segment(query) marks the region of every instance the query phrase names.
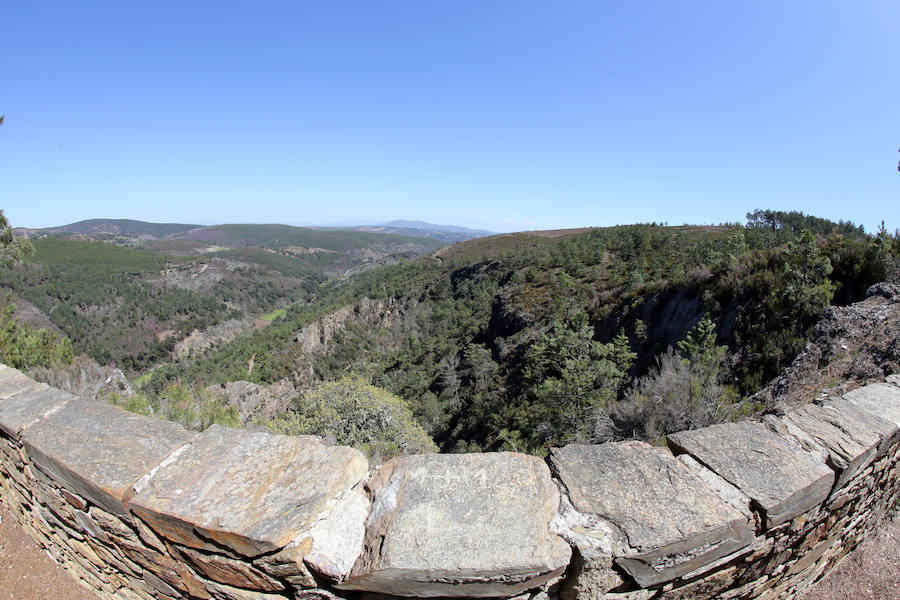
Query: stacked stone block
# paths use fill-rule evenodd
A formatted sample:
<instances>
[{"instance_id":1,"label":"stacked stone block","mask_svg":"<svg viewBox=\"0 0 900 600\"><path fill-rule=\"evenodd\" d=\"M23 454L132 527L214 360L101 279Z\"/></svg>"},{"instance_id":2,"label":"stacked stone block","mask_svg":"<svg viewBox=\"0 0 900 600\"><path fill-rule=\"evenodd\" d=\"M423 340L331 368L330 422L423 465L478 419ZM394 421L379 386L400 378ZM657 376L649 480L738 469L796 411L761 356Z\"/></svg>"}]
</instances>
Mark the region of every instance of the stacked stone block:
<instances>
[{"instance_id":1,"label":"stacked stone block","mask_svg":"<svg viewBox=\"0 0 900 600\"><path fill-rule=\"evenodd\" d=\"M552 597L619 600L792 598L830 569L900 504L900 381L897 377L756 422L725 424L671 435L665 448L633 441L553 449L546 460L514 453L400 456L373 470L361 453L308 436L294 437L214 426L199 435L168 422L127 413L106 404L84 400L33 381L16 370L0 365L0 499L47 552L100 597L157 600L188 598L232 600L434 597L545 599Z\"/></svg>"}]
</instances>

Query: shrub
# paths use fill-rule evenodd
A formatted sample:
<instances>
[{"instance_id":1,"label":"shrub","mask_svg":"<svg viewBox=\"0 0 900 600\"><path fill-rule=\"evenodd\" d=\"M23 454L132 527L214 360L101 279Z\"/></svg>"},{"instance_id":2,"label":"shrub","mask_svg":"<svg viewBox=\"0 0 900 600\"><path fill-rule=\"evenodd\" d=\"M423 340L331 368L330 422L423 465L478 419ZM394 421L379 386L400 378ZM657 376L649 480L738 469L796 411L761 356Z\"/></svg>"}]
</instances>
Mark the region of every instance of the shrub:
<instances>
[{"instance_id":1,"label":"shrub","mask_svg":"<svg viewBox=\"0 0 900 600\"><path fill-rule=\"evenodd\" d=\"M437 450L435 444L420 425L416 423L409 407L404 400L359 378L346 377L337 381L322 384L295 400L291 410L266 423L274 431L290 435L312 434L330 438L340 444L355 446L374 456L389 456L404 453L431 452Z\"/></svg>"}]
</instances>

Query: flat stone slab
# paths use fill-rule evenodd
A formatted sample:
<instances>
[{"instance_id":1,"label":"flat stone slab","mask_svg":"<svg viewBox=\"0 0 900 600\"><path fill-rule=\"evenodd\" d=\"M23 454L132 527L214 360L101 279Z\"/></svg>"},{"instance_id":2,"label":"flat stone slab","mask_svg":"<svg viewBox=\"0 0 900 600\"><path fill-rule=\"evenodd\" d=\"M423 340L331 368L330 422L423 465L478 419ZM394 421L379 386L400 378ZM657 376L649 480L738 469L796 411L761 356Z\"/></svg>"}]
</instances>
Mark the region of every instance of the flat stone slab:
<instances>
[{"instance_id":1,"label":"flat stone slab","mask_svg":"<svg viewBox=\"0 0 900 600\"><path fill-rule=\"evenodd\" d=\"M813 404L801 406L781 417L783 423L794 425L805 433L828 453L828 464L838 472L836 487L841 488L860 471L875 459L886 440L893 440L898 430L896 426L871 414L843 399L838 399L820 406Z\"/></svg>"},{"instance_id":2,"label":"flat stone slab","mask_svg":"<svg viewBox=\"0 0 900 600\"><path fill-rule=\"evenodd\" d=\"M807 452L770 431L763 424L752 422L741 422L715 425L706 428L672 434L667 439L670 447L677 453L687 453L743 492L763 514L767 528L776 526L820 504L828 495L834 482L835 472Z\"/></svg>"},{"instance_id":3,"label":"flat stone slab","mask_svg":"<svg viewBox=\"0 0 900 600\"><path fill-rule=\"evenodd\" d=\"M4 403L8 399L26 391L42 391L49 388L48 384L39 383L28 377L16 369L4 365L0 365L0 404Z\"/></svg>"},{"instance_id":4,"label":"flat stone slab","mask_svg":"<svg viewBox=\"0 0 900 600\"><path fill-rule=\"evenodd\" d=\"M171 540L193 548L208 549L210 543L225 547L250 558L282 548L329 512L339 497L360 481L368 471L368 462L360 452L349 447L327 446L318 441L257 431L236 430L214 425L202 433L194 442L137 487L137 493L130 503L131 509L158 533Z\"/></svg>"},{"instance_id":5,"label":"flat stone slab","mask_svg":"<svg viewBox=\"0 0 900 600\"><path fill-rule=\"evenodd\" d=\"M633 576L640 586L649 586L673 579L749 545L754 537L754 529L749 518L710 489L703 480L665 448L657 448L641 442L625 442L596 445L573 445L551 450L550 462L568 491L573 505L579 512L600 517L615 526L625 537L630 548L616 558L616 562Z\"/></svg>"},{"instance_id":6,"label":"flat stone slab","mask_svg":"<svg viewBox=\"0 0 900 600\"><path fill-rule=\"evenodd\" d=\"M900 388L889 383L878 383L865 386L844 394L844 398L858 405L871 413L900 426Z\"/></svg>"},{"instance_id":7,"label":"flat stone slab","mask_svg":"<svg viewBox=\"0 0 900 600\"><path fill-rule=\"evenodd\" d=\"M64 391L49 387L45 389L34 388L33 391L27 390L10 397L0 403L0 428L11 437L18 437L22 430L58 410L77 397Z\"/></svg>"},{"instance_id":8,"label":"flat stone slab","mask_svg":"<svg viewBox=\"0 0 900 600\"><path fill-rule=\"evenodd\" d=\"M35 464L66 487L111 513L126 517L128 511L124 504L131 495L133 484L177 449L195 438L196 434L188 431L175 423L130 413L102 402L82 400L73 400L55 412L24 430L21 436L27 452Z\"/></svg>"},{"instance_id":9,"label":"flat stone slab","mask_svg":"<svg viewBox=\"0 0 900 600\"><path fill-rule=\"evenodd\" d=\"M559 494L546 464L536 457L505 452L485 454L444 455L433 454L398 457L386 463L366 486L373 496L373 506L368 521L363 553L340 589L373 591L392 595L427 597L510 597L559 579L569 562L572 549L558 536L549 532L549 524L559 504Z\"/></svg>"},{"instance_id":10,"label":"flat stone slab","mask_svg":"<svg viewBox=\"0 0 900 600\"><path fill-rule=\"evenodd\" d=\"M4 390L9 385L17 381L32 380L22 373L19 370L1 363L0 364L0 390Z\"/></svg>"}]
</instances>

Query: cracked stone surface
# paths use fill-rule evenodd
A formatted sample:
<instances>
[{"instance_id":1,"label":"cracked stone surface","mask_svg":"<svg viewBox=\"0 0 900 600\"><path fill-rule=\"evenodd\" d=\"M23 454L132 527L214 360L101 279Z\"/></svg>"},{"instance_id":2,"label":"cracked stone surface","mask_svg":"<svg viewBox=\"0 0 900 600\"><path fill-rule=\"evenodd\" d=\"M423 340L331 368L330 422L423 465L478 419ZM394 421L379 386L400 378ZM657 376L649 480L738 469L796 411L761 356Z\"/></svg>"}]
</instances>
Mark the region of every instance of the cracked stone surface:
<instances>
[{"instance_id":1,"label":"cracked stone surface","mask_svg":"<svg viewBox=\"0 0 900 600\"><path fill-rule=\"evenodd\" d=\"M655 585L694 570L748 545L753 538L753 530L749 516L724 500L690 469L664 448L657 448L641 442L624 442L596 445L574 445L551 450L550 462L568 491L573 505L579 512L601 517L622 532L630 548L617 551L616 561L643 586Z\"/></svg>"},{"instance_id":2,"label":"cracked stone surface","mask_svg":"<svg viewBox=\"0 0 900 600\"><path fill-rule=\"evenodd\" d=\"M24 430L21 435L29 455L35 464L73 491L111 513L123 516L128 514L124 504L131 495L133 484L178 448L195 438L196 434L174 423L130 413L102 402L82 400L72 400L55 412Z\"/></svg>"},{"instance_id":3,"label":"cracked stone surface","mask_svg":"<svg viewBox=\"0 0 900 600\"><path fill-rule=\"evenodd\" d=\"M394 595L427 597L452 596L510 597L558 579L569 563L571 548L558 536L549 532L549 524L559 502L559 495L546 464L536 457L510 453L455 455L415 455L396 458L383 465L366 487L373 496L373 506L368 520L364 551L345 582L337 587L341 589L376 591Z\"/></svg>"},{"instance_id":4,"label":"cracked stone surface","mask_svg":"<svg viewBox=\"0 0 900 600\"><path fill-rule=\"evenodd\" d=\"M844 394L844 398L858 405L871 413L900 426L900 387L887 383L877 383L865 386Z\"/></svg>"},{"instance_id":5,"label":"cracked stone surface","mask_svg":"<svg viewBox=\"0 0 900 600\"><path fill-rule=\"evenodd\" d=\"M778 525L820 504L830 492L835 476L834 471L798 446L775 434L759 423L742 422L715 425L701 429L676 433L667 437L670 447L677 453L687 453L722 477L751 499L764 515L767 527Z\"/></svg>"},{"instance_id":6,"label":"cracked stone surface","mask_svg":"<svg viewBox=\"0 0 900 600\"><path fill-rule=\"evenodd\" d=\"M0 428L11 437L16 438L27 427L36 423L46 416L59 409L70 401L76 399L76 396L60 390L49 387L45 389L35 388L24 391L0 401Z\"/></svg>"},{"instance_id":7,"label":"cracked stone surface","mask_svg":"<svg viewBox=\"0 0 900 600\"><path fill-rule=\"evenodd\" d=\"M339 497L360 481L368 471L368 462L360 452L348 447L322 445L319 441L255 431L236 430L214 425L205 431L189 446L150 477L130 502L131 509L158 533L171 540L193 548L209 549L211 544L227 548L244 556L253 557L282 548L330 511Z\"/></svg>"},{"instance_id":8,"label":"cracked stone surface","mask_svg":"<svg viewBox=\"0 0 900 600\"><path fill-rule=\"evenodd\" d=\"M892 438L897 428L884 421L880 424L875 421L876 417L867 418L860 410L844 401L844 404L831 403L821 406L813 404L803 406L789 412L781 418L784 422L793 424L809 435L814 441L828 453L828 462L838 473L836 487L840 488L860 471L874 460L885 437Z\"/></svg>"}]
</instances>

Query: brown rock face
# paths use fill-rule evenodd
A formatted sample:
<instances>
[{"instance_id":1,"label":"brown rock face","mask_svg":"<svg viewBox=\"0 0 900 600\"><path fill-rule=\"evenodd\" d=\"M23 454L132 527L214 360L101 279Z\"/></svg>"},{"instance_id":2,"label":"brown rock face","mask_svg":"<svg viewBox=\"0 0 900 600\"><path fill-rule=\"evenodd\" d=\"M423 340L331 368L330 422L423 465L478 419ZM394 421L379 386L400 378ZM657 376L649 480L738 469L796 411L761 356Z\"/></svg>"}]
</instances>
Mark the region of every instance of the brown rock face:
<instances>
[{"instance_id":1,"label":"brown rock face","mask_svg":"<svg viewBox=\"0 0 900 600\"><path fill-rule=\"evenodd\" d=\"M405 596L465 596L510 597L559 578L569 561L571 550L561 538L549 532L549 523L558 505L559 497L546 464L534 457L509 453L458 455L416 455L397 458L386 463L367 486L375 498L367 524L365 550L341 589L365 590Z\"/></svg>"},{"instance_id":2,"label":"brown rock face","mask_svg":"<svg viewBox=\"0 0 900 600\"><path fill-rule=\"evenodd\" d=\"M130 503L132 510L159 533L171 540L190 547L204 549L212 542L244 556L253 557L280 549L326 514L336 502L337 497L346 492L367 473L368 463L361 453L351 448L326 446L314 440L214 426L202 433L196 441L152 476Z\"/></svg>"}]
</instances>

